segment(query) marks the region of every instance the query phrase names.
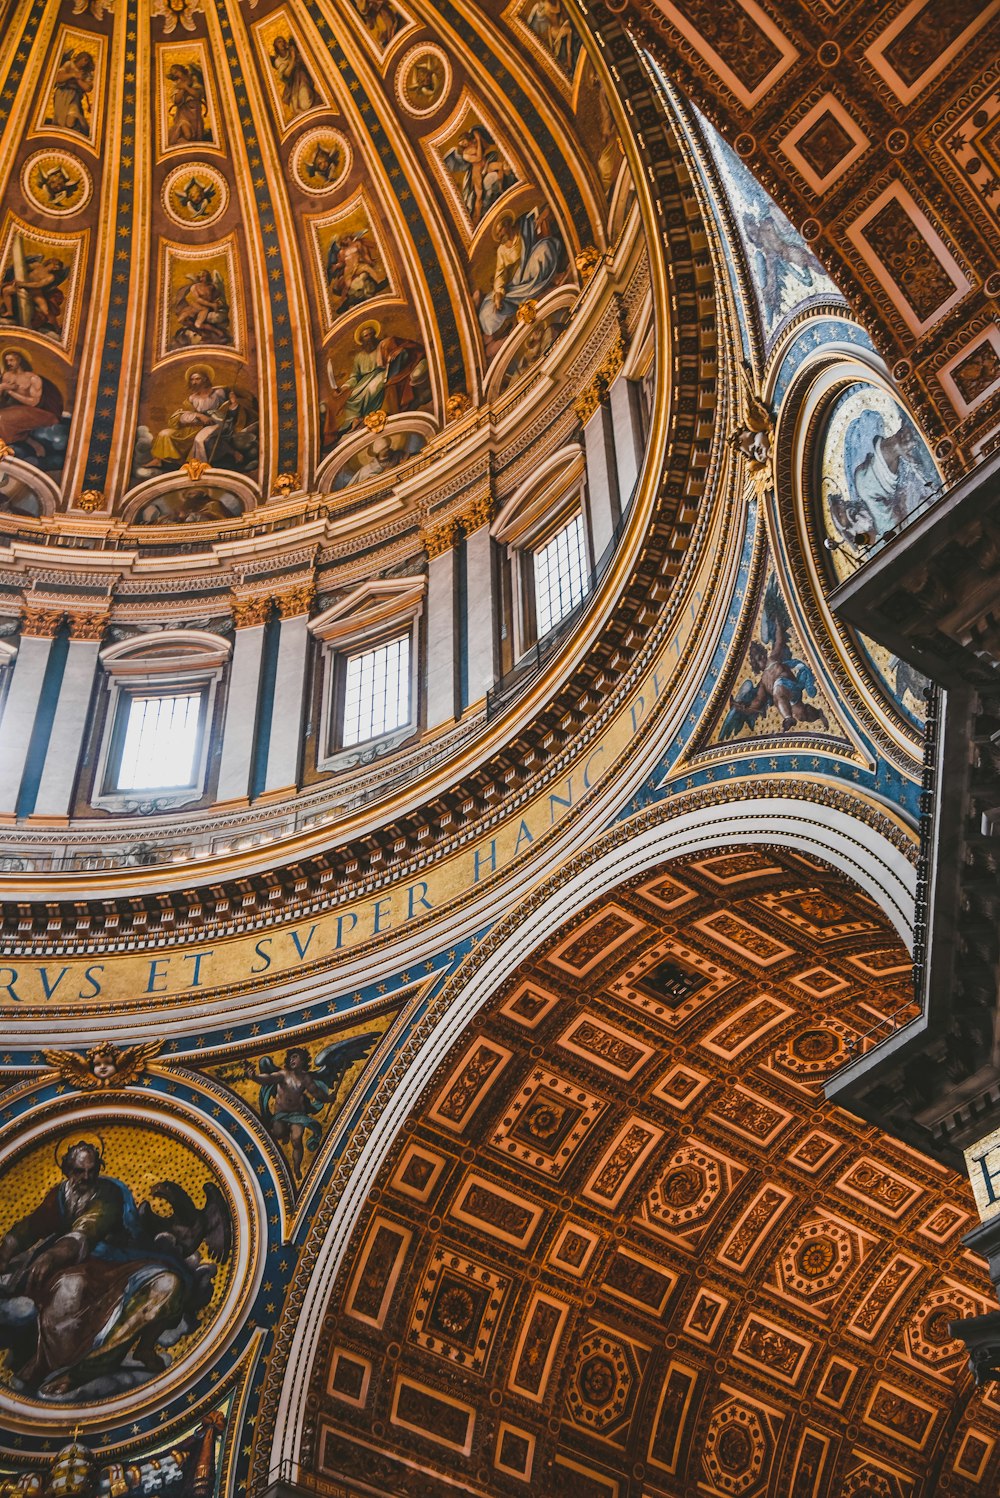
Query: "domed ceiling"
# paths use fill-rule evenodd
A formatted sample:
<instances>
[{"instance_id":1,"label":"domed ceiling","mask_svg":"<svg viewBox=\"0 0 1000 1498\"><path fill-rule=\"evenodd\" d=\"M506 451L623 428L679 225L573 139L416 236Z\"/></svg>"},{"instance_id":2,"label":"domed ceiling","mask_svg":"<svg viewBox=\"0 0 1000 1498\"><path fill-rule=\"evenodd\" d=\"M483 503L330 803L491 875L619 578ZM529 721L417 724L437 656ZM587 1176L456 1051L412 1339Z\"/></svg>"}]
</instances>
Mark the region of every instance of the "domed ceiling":
<instances>
[{"instance_id":1,"label":"domed ceiling","mask_svg":"<svg viewBox=\"0 0 1000 1498\"><path fill-rule=\"evenodd\" d=\"M64 510L134 519L226 520L277 495L324 487L345 437L401 414L413 417L399 440L415 452L453 415L482 402L487 371L505 358L505 343L532 314L566 307L580 281L575 257L604 243L609 206L622 159L611 113L590 55L563 5L520 0L430 4L414 0L32 0L8 6L0 64L0 187L0 450L8 476L1 507L23 516ZM162 508L163 477L182 474L191 482Z\"/></svg>"}]
</instances>

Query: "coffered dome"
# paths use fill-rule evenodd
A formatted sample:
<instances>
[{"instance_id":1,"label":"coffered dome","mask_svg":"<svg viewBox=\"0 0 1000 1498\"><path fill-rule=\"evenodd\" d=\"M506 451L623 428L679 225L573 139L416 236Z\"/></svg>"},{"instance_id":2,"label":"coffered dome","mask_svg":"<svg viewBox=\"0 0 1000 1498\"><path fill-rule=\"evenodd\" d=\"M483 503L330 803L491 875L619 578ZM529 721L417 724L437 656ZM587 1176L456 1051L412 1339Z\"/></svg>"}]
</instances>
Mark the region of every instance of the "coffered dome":
<instances>
[{"instance_id":1,"label":"coffered dome","mask_svg":"<svg viewBox=\"0 0 1000 1498\"><path fill-rule=\"evenodd\" d=\"M621 146L595 57L563 9L507 0L472 5L410 0L316 0L294 5L263 0L77 0L74 5L15 6L9 21L0 261L2 507L19 518L66 512L147 525L177 522L221 525L293 493L335 491L396 469L433 443L447 422L528 378L565 325L585 271L605 248L616 192L624 193Z\"/></svg>"}]
</instances>

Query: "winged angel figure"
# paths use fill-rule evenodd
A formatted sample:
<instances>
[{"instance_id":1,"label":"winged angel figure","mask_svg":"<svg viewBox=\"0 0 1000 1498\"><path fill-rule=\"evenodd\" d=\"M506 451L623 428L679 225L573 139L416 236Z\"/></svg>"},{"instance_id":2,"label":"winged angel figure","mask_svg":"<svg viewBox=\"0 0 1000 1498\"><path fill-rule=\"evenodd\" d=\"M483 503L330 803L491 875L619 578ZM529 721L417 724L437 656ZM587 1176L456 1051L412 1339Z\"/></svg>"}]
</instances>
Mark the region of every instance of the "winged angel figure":
<instances>
[{"instance_id":1,"label":"winged angel figure","mask_svg":"<svg viewBox=\"0 0 1000 1498\"><path fill-rule=\"evenodd\" d=\"M781 716L783 733L791 730L795 724L819 722L824 731L829 729L828 719L821 709L804 701L805 696L816 696L818 688L811 666L793 657L790 646L791 623L787 608L779 591L776 576L772 574L765 593L763 611L762 640L754 640L750 645L748 655L752 674L730 698L730 709L723 723L720 735L722 740L736 736L775 706Z\"/></svg>"},{"instance_id":2,"label":"winged angel figure","mask_svg":"<svg viewBox=\"0 0 1000 1498\"><path fill-rule=\"evenodd\" d=\"M103 1041L82 1056L75 1052L44 1051L44 1056L49 1066L56 1070L63 1081L83 1092L126 1088L146 1071L148 1062L159 1052L162 1044L158 1041L149 1042L132 1047L120 1048L112 1042Z\"/></svg>"},{"instance_id":3,"label":"winged angel figure","mask_svg":"<svg viewBox=\"0 0 1000 1498\"><path fill-rule=\"evenodd\" d=\"M350 1067L357 1061L367 1058L380 1038L378 1033L364 1032L327 1046L318 1052L314 1064L310 1051L302 1047L291 1048L286 1055L282 1067L265 1055L256 1069L249 1061L244 1066L244 1079L260 1083L259 1113L268 1131L278 1143L290 1147L295 1182L301 1181L305 1147L312 1152L317 1149L332 1105L336 1102L342 1081Z\"/></svg>"}]
</instances>

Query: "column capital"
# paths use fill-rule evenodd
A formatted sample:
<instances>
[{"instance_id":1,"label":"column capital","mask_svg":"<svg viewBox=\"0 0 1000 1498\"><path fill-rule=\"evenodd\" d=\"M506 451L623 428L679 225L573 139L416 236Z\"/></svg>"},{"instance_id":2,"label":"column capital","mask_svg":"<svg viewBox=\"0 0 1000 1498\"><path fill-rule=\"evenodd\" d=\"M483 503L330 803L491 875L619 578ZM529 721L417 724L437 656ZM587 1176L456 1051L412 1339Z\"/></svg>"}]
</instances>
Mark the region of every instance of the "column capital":
<instances>
[{"instance_id":1,"label":"column capital","mask_svg":"<svg viewBox=\"0 0 1000 1498\"><path fill-rule=\"evenodd\" d=\"M453 548L458 539L460 526L459 517L453 516L436 525L424 529L421 534L421 540L429 559L433 560Z\"/></svg>"},{"instance_id":2,"label":"column capital","mask_svg":"<svg viewBox=\"0 0 1000 1498\"><path fill-rule=\"evenodd\" d=\"M315 598L315 585L311 580L274 597L274 602L281 620L289 619L302 615L309 615Z\"/></svg>"},{"instance_id":3,"label":"column capital","mask_svg":"<svg viewBox=\"0 0 1000 1498\"><path fill-rule=\"evenodd\" d=\"M246 596L233 596L231 602L232 615L236 630L245 629L266 624L271 614L273 600L269 594L258 594Z\"/></svg>"},{"instance_id":4,"label":"column capital","mask_svg":"<svg viewBox=\"0 0 1000 1498\"><path fill-rule=\"evenodd\" d=\"M53 638L65 617L65 611L25 603L23 611L21 627L23 635L41 638Z\"/></svg>"},{"instance_id":5,"label":"column capital","mask_svg":"<svg viewBox=\"0 0 1000 1498\"><path fill-rule=\"evenodd\" d=\"M582 423L586 424L607 396L611 386L623 368L626 349L624 336L619 328L600 365L596 370L590 383L574 401L574 411Z\"/></svg>"},{"instance_id":6,"label":"column capital","mask_svg":"<svg viewBox=\"0 0 1000 1498\"><path fill-rule=\"evenodd\" d=\"M110 611L79 613L69 612L67 616L71 641L100 641L108 627L110 622Z\"/></svg>"},{"instance_id":7,"label":"column capital","mask_svg":"<svg viewBox=\"0 0 1000 1498\"><path fill-rule=\"evenodd\" d=\"M491 522L494 512L494 497L487 489L473 501L462 513L460 519L463 530L468 535Z\"/></svg>"}]
</instances>

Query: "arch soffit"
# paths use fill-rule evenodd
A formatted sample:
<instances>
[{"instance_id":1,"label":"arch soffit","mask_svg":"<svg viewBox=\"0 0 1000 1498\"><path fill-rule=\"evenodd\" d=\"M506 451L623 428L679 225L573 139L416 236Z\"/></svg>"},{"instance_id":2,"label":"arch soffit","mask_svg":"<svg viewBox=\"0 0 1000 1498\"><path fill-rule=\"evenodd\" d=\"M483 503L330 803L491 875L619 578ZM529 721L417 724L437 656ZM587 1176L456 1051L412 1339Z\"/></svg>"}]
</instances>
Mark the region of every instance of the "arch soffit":
<instances>
[{"instance_id":1,"label":"arch soffit","mask_svg":"<svg viewBox=\"0 0 1000 1498\"><path fill-rule=\"evenodd\" d=\"M891 706L888 695L872 691L870 667L864 667L851 634L828 608L827 597L834 584L829 580L822 562L822 539L814 474L826 417L836 396L851 384L864 383L878 388L907 409L907 401L891 380L880 357L875 352L844 343L822 346L806 358L793 376L778 410L775 435L775 488L773 502L776 521L789 557L798 595L803 598L815 628L816 623L848 653L850 686L862 696L866 727L872 715L888 730L892 743L912 760L922 753L922 737ZM779 363L771 369L766 396L770 395L780 371Z\"/></svg>"},{"instance_id":2,"label":"arch soffit","mask_svg":"<svg viewBox=\"0 0 1000 1498\"><path fill-rule=\"evenodd\" d=\"M286 1470L298 1463L305 1403L327 1304L353 1231L381 1167L402 1126L434 1072L499 987L550 934L592 900L632 878L682 856L740 846L774 845L821 859L851 879L877 903L910 951L912 947L917 868L883 832L836 806L787 797L751 797L693 810L666 819L626 840L604 845L584 868L574 867L557 876L541 899L534 894L517 906L439 996L419 1050L407 1060L368 1140L352 1159L341 1190L325 1212L321 1203L312 1224L312 1253L307 1246L299 1263L308 1267L308 1279L286 1303L286 1316L293 1329L285 1342L285 1377L278 1406L269 1466Z\"/></svg>"}]
</instances>

